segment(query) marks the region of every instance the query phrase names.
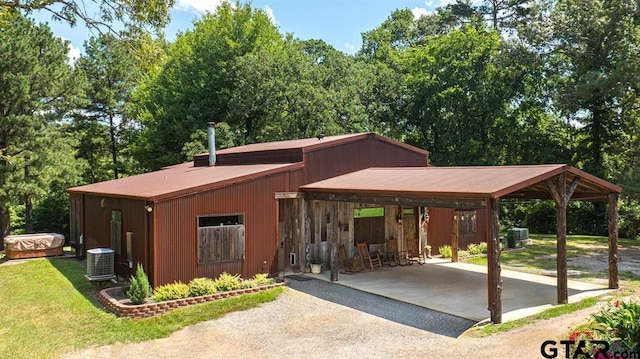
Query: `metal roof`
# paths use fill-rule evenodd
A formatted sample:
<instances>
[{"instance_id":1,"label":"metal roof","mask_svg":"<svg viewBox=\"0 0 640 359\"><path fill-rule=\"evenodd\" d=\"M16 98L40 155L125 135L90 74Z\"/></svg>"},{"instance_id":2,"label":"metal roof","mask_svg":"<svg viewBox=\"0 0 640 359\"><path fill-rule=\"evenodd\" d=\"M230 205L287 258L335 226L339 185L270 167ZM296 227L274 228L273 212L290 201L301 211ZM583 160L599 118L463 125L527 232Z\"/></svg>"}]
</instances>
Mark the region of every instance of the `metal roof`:
<instances>
[{"instance_id":1,"label":"metal roof","mask_svg":"<svg viewBox=\"0 0 640 359\"><path fill-rule=\"evenodd\" d=\"M225 166L194 167L192 163L183 163L152 172L119 179L96 183L68 189L68 193L82 193L150 200L155 201L170 197L174 198L182 195L204 191L222 187L234 183L245 181L272 174L302 167L302 164L280 164Z\"/></svg>"},{"instance_id":2,"label":"metal roof","mask_svg":"<svg viewBox=\"0 0 640 359\"><path fill-rule=\"evenodd\" d=\"M563 172L567 173L567 186L577 177L581 179L571 199L575 200L606 201L610 192L620 193L622 188L568 165L556 164L550 165L501 166L431 167L391 168L370 168L302 186L301 190L307 192L326 192L390 196L418 197L423 198L499 198L503 197L551 199L546 181Z\"/></svg>"},{"instance_id":3,"label":"metal roof","mask_svg":"<svg viewBox=\"0 0 640 359\"><path fill-rule=\"evenodd\" d=\"M299 149L303 152L308 152L345 143L370 137L374 137L378 140L390 143L419 152L428 153L428 151L382 136L376 134L371 132L342 135L330 136L323 137L319 140L317 137L282 141L259 143L252 144L224 149L216 151L216 155L258 152L288 150Z\"/></svg>"}]
</instances>

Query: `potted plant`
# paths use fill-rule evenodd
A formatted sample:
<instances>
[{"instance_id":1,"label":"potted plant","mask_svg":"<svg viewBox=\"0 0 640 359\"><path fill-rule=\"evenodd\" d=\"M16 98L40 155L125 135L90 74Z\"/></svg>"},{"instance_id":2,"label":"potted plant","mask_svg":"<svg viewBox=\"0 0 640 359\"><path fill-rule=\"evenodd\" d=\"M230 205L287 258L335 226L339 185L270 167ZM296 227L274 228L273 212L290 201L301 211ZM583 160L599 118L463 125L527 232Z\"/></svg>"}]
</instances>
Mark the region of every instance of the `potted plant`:
<instances>
[{"instance_id":1,"label":"potted plant","mask_svg":"<svg viewBox=\"0 0 640 359\"><path fill-rule=\"evenodd\" d=\"M317 274L321 273L322 269L322 261L320 257L319 257L313 256L315 257L312 257L310 262L311 264L311 273L316 274Z\"/></svg>"}]
</instances>

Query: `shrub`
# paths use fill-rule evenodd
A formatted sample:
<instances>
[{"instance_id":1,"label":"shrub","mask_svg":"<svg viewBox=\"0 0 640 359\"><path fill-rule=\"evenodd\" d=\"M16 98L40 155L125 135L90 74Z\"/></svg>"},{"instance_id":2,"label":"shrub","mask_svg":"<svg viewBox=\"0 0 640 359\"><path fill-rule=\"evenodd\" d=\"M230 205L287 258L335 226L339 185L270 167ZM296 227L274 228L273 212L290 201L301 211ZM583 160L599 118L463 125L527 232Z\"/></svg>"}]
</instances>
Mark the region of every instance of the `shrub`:
<instances>
[{"instance_id":1,"label":"shrub","mask_svg":"<svg viewBox=\"0 0 640 359\"><path fill-rule=\"evenodd\" d=\"M487 253L487 244L486 242L482 242L478 244L476 244L472 243L467 246L467 249L470 255L478 255Z\"/></svg>"},{"instance_id":2,"label":"shrub","mask_svg":"<svg viewBox=\"0 0 640 359\"><path fill-rule=\"evenodd\" d=\"M199 278L195 278L189 282L188 286L189 288L189 296L194 297L206 295L213 294L217 292L217 288L215 283L213 279L204 277Z\"/></svg>"},{"instance_id":3,"label":"shrub","mask_svg":"<svg viewBox=\"0 0 640 359\"><path fill-rule=\"evenodd\" d=\"M235 290L240 288L241 279L239 275L233 275L226 273L228 272L224 272L214 281L217 289L221 291L228 291Z\"/></svg>"},{"instance_id":4,"label":"shrub","mask_svg":"<svg viewBox=\"0 0 640 359\"><path fill-rule=\"evenodd\" d=\"M240 288L242 289L246 289L258 287L258 285L255 280L251 279L246 279L248 280L242 280L240 283Z\"/></svg>"},{"instance_id":5,"label":"shrub","mask_svg":"<svg viewBox=\"0 0 640 359\"><path fill-rule=\"evenodd\" d=\"M517 235L516 234L514 230L509 230L507 233L507 244L508 248L515 248L516 246Z\"/></svg>"},{"instance_id":6,"label":"shrub","mask_svg":"<svg viewBox=\"0 0 640 359\"><path fill-rule=\"evenodd\" d=\"M176 282L160 286L155 288L153 296L153 299L159 302L162 301L166 301L170 300L181 299L189 297L190 290L188 285L181 282Z\"/></svg>"},{"instance_id":7,"label":"shrub","mask_svg":"<svg viewBox=\"0 0 640 359\"><path fill-rule=\"evenodd\" d=\"M449 245L441 245L443 246L439 246L439 253L441 254L442 258L451 258L452 256L452 247Z\"/></svg>"},{"instance_id":8,"label":"shrub","mask_svg":"<svg viewBox=\"0 0 640 359\"><path fill-rule=\"evenodd\" d=\"M276 283L274 279L268 277L268 274L264 273L259 273L255 275L254 275L252 279L258 285L263 285Z\"/></svg>"},{"instance_id":9,"label":"shrub","mask_svg":"<svg viewBox=\"0 0 640 359\"><path fill-rule=\"evenodd\" d=\"M138 262L136 273L136 275L130 277L130 287L127 289L126 294L133 304L140 304L144 303L147 297L151 296L152 290L147 277L141 264Z\"/></svg>"}]
</instances>

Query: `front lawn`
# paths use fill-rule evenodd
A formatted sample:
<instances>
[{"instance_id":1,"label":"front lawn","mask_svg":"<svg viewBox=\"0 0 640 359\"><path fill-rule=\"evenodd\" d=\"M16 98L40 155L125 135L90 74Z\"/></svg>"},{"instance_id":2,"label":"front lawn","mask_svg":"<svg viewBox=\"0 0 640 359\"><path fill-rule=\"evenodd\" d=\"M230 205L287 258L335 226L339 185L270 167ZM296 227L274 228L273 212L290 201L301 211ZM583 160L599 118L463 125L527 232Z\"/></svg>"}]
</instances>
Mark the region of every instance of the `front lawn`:
<instances>
[{"instance_id":1,"label":"front lawn","mask_svg":"<svg viewBox=\"0 0 640 359\"><path fill-rule=\"evenodd\" d=\"M550 235L530 234L532 242L522 250L502 251L500 258L501 265L510 269L522 270L542 274L546 271L554 271L557 265L556 258L556 235ZM608 238L599 236L569 235L567 239L567 254L568 262L581 256L601 257L608 256ZM607 278L606 268L571 276L587 278L592 277ZM620 280L636 280L640 279L636 273L620 270L619 274ZM488 261L486 256L468 258L465 262L486 266ZM619 247L627 247L638 246L640 241L620 238ZM568 269L584 269L569 263Z\"/></svg>"},{"instance_id":2,"label":"front lawn","mask_svg":"<svg viewBox=\"0 0 640 359\"><path fill-rule=\"evenodd\" d=\"M138 321L118 317L102 310L95 297L96 288L84 279L85 268L73 259L44 259L33 260L18 264L0 266L0 352L4 358L45 358L56 357L63 353L93 346L107 345L117 342L137 342L165 337L182 328L200 322L217 318L229 312L244 310L256 307L263 303L273 301L284 289L280 287L266 291L193 306L177 310L165 315Z\"/></svg>"}]
</instances>

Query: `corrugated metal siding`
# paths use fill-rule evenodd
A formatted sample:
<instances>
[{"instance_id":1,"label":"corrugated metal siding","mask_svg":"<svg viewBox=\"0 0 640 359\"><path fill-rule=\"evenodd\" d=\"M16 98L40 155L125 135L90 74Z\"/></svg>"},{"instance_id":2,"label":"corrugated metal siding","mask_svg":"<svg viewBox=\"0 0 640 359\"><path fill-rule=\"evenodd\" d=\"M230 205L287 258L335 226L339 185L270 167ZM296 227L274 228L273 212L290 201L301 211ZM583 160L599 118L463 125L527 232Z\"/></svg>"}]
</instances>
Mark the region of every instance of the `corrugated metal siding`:
<instances>
[{"instance_id":1,"label":"corrugated metal siding","mask_svg":"<svg viewBox=\"0 0 640 359\"><path fill-rule=\"evenodd\" d=\"M275 192L288 191L289 173L280 173L247 182L237 184L211 191L187 196L162 202L156 204L154 210L156 216L155 269L155 286L179 280L185 282L199 276L216 277L224 271L233 274L237 273L246 278L260 272L276 273L277 269L277 241L276 237L277 217L277 201L274 196ZM245 214L245 259L243 263L233 261L217 264L198 264L197 249L197 217L203 215L241 214Z\"/></svg>"},{"instance_id":2,"label":"corrugated metal siding","mask_svg":"<svg viewBox=\"0 0 640 359\"><path fill-rule=\"evenodd\" d=\"M427 155L409 150L405 148L381 141L373 137L367 137L360 140L316 151L305 153L305 184L314 182L351 172L371 167L401 167L426 166L428 159Z\"/></svg>"},{"instance_id":3,"label":"corrugated metal siding","mask_svg":"<svg viewBox=\"0 0 640 359\"><path fill-rule=\"evenodd\" d=\"M430 220L429 218L427 237L428 244L432 246L432 254L439 254L438 247L444 245L451 245L453 209L439 208L429 208ZM458 240L459 248L464 250L471 243L475 243L486 242L486 210L476 210L476 230L475 234L469 235L461 235Z\"/></svg>"},{"instance_id":4,"label":"corrugated metal siding","mask_svg":"<svg viewBox=\"0 0 640 359\"><path fill-rule=\"evenodd\" d=\"M147 230L145 217L149 214L145 209L145 201L118 198L84 195L84 213L81 217L84 222L81 226L85 249L110 248L110 216L112 210L119 210L122 214L122 254L116 254L115 260L117 273L122 276L127 277L135 272L135 265L142 263L146 272L150 273L145 243ZM126 259L126 232L133 232L132 251L132 257L134 268L130 269L123 264Z\"/></svg>"}]
</instances>

